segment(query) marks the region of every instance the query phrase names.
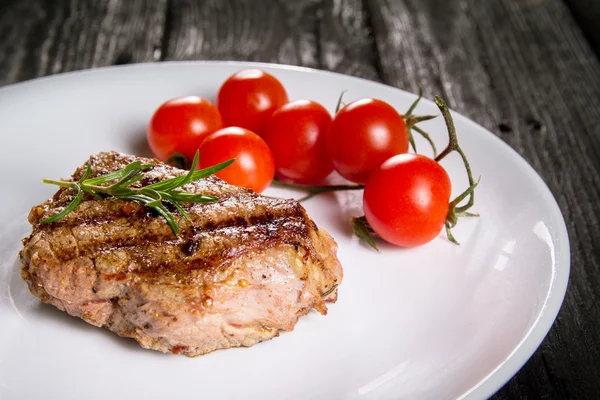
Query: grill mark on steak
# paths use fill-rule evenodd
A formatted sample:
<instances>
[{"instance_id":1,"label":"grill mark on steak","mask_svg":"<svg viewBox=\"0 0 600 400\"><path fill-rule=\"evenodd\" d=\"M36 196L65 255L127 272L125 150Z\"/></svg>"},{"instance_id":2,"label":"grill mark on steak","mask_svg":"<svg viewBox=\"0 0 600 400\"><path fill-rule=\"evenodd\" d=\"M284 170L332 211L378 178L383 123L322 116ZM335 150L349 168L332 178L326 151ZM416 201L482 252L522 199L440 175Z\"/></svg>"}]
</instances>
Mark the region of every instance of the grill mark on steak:
<instances>
[{"instance_id":1,"label":"grill mark on steak","mask_svg":"<svg viewBox=\"0 0 600 400\"><path fill-rule=\"evenodd\" d=\"M180 246L193 238L203 238L204 243L210 247L211 242L218 242L220 237L236 238L243 247L249 242L262 246L272 242L303 241L308 240L308 232L306 228L306 218L300 210L295 209L293 214L282 212L255 215L251 215L249 224L243 217L235 216L216 222L208 221L199 226L193 222L181 221L181 233L176 238L168 226L161 226L159 230L152 229L151 222L156 222L158 218L138 219L131 217L121 217L112 221L114 225L106 225L106 220L101 224L95 220L91 223L83 223L76 220L66 224L60 224L43 228L49 236L74 236L73 246L63 247L54 251L60 260L67 260L77 255L92 257L99 252L133 246L166 245ZM78 232L85 232L87 236L81 236ZM136 232L135 236L131 235L132 230Z\"/></svg>"},{"instance_id":2,"label":"grill mark on steak","mask_svg":"<svg viewBox=\"0 0 600 400\"><path fill-rule=\"evenodd\" d=\"M225 226L242 228L252 225L257 225L275 221L283 217L287 218L293 217L306 219L303 211L296 202L281 200L277 203L266 203L261 197L244 195L245 196L227 196L214 203L200 204L183 204L187 212L199 211L193 215L191 224L181 218L180 225L182 230L191 229L195 232L206 230L210 231L219 229ZM143 226L157 217L148 212L147 208L137 203L112 198L99 200L91 198L79 204L79 210L55 222L41 227L41 229L48 231L61 227L69 227L85 225L99 225L113 222L117 224ZM60 212L63 206L54 206L51 211L47 210L41 216L37 215L30 217L33 223L37 223L48 215ZM246 216L236 215L236 209L244 209ZM226 219L213 218L218 213L225 215ZM122 209L126 206L132 210L124 214ZM179 213L175 211L176 217L181 217ZM274 209L265 210L266 206Z\"/></svg>"},{"instance_id":3,"label":"grill mark on steak","mask_svg":"<svg viewBox=\"0 0 600 400\"><path fill-rule=\"evenodd\" d=\"M87 254L83 255L95 260L102 259L105 254L118 254L123 261L119 268L105 276L109 279L123 280L125 276L117 274L122 272L131 273L142 276L146 279L164 279L164 272L168 270L173 280L185 279L198 270L224 268L233 260L249 252L266 249L285 244L290 246L305 259L309 257L312 250L308 243L302 246L286 244L293 239L288 235L276 235L277 241L265 235L255 236L250 240L239 240L243 232L229 233L223 230L218 236L207 233L197 234L193 239L203 243L195 253L188 255L181 251L179 243L164 243L158 244L148 241L123 246L97 250L94 254ZM112 265L119 265L115 260ZM316 262L322 262L318 258ZM215 245L216 241L220 245Z\"/></svg>"}]
</instances>

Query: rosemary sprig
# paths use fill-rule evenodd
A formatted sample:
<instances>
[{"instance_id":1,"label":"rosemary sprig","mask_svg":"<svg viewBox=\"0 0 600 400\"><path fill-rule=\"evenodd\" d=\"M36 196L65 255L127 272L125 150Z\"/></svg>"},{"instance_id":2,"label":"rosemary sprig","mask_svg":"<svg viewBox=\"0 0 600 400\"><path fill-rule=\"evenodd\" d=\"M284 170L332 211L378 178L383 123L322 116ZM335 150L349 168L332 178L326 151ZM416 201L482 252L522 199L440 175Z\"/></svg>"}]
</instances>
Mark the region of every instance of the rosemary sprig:
<instances>
[{"instance_id":1,"label":"rosemary sprig","mask_svg":"<svg viewBox=\"0 0 600 400\"><path fill-rule=\"evenodd\" d=\"M132 185L141 180L145 172L153 168L154 164L143 164L139 161L132 162L122 169L90 179L91 165L87 165L86 171L80 179L74 182L43 179L43 183L56 185L65 188L70 188L76 191L76 195L67 207L60 212L42 221L41 224L46 224L54 222L64 217L74 210L84 198L84 194L88 194L98 199L113 197L124 200L136 201L152 209L164 218L175 234L179 234L179 226L172 212L168 209L167 204L175 207L184 218L189 219L189 216L182 206L182 203L206 203L216 201L217 197L186 192L177 189L187 184L209 176L218 172L233 163L236 159L232 159L208 168L196 171L199 160L199 155L197 151L189 172L185 175L141 187L132 187Z\"/></svg>"}]
</instances>

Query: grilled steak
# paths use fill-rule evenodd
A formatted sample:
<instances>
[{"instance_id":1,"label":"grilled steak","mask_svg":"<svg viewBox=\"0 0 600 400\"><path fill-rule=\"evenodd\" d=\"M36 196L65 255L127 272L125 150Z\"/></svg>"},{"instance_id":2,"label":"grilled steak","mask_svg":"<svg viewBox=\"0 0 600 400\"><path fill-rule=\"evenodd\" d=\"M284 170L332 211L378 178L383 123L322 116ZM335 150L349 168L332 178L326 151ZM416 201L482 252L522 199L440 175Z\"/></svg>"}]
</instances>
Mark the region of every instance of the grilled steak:
<instances>
[{"instance_id":1,"label":"grilled steak","mask_svg":"<svg viewBox=\"0 0 600 400\"><path fill-rule=\"evenodd\" d=\"M41 221L61 211L74 198L74 189L61 189L49 200L31 210L29 220L33 227L31 235L23 240L24 248L21 252L22 276L34 296L98 327L105 327L121 336L134 338L145 348L195 357L218 349L251 345L278 335L279 330L292 330L299 317L306 314L313 308L323 315L328 311L325 303L337 300L337 288L342 278L342 269L336 257L336 244L324 230L318 228L297 201L268 198L226 183L215 177L209 177L182 187L186 191L219 196L217 202L205 204L187 204L190 221L176 214L182 232L176 236L164 219L138 203L112 198L86 198L73 212L52 224L40 225ZM93 177L120 169L139 158L110 151L90 157ZM156 164L138 184L145 185L187 173L150 159L140 159L145 163ZM86 168L80 167L73 175L74 181L82 176Z\"/></svg>"}]
</instances>

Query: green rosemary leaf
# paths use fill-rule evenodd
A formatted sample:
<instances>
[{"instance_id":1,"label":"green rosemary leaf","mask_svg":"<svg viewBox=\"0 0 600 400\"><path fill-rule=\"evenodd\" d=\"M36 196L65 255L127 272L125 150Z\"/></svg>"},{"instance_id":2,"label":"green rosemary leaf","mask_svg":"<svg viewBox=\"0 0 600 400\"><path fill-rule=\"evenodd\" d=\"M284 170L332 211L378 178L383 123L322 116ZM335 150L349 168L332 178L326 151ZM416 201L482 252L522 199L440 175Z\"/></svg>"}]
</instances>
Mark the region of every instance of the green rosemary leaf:
<instances>
[{"instance_id":1,"label":"green rosemary leaf","mask_svg":"<svg viewBox=\"0 0 600 400\"><path fill-rule=\"evenodd\" d=\"M150 189L162 191L167 191L181 186L180 183L185 180L185 176L181 176L179 177L173 178L163 181L152 184L145 187L146 189Z\"/></svg>"},{"instance_id":2,"label":"green rosemary leaf","mask_svg":"<svg viewBox=\"0 0 600 400\"><path fill-rule=\"evenodd\" d=\"M150 202L156 200L152 198L142 194L132 194L128 195L124 195L117 197L124 200L136 201L145 205Z\"/></svg>"},{"instance_id":3,"label":"green rosemary leaf","mask_svg":"<svg viewBox=\"0 0 600 400\"><path fill-rule=\"evenodd\" d=\"M142 179L143 179L144 176L143 173L140 173L134 178L130 180L129 185L130 186L136 183Z\"/></svg>"},{"instance_id":4,"label":"green rosemary leaf","mask_svg":"<svg viewBox=\"0 0 600 400\"><path fill-rule=\"evenodd\" d=\"M186 184L191 182L193 175L194 171L196 171L199 161L199 151L196 151L196 153L193 160L188 173L183 181L180 186L182 186Z\"/></svg>"},{"instance_id":5,"label":"green rosemary leaf","mask_svg":"<svg viewBox=\"0 0 600 400\"><path fill-rule=\"evenodd\" d=\"M189 221L190 220L191 220L189 215L178 202L173 202L169 201L169 203L176 207L177 209L184 218Z\"/></svg>"},{"instance_id":6,"label":"green rosemary leaf","mask_svg":"<svg viewBox=\"0 0 600 400\"><path fill-rule=\"evenodd\" d=\"M86 185L93 186L99 185L121 179L126 175L132 170L137 169L141 171L141 172L145 172L153 168L155 166L152 164L142 164L139 160L129 164L122 169L106 174L86 180Z\"/></svg>"},{"instance_id":7,"label":"green rosemary leaf","mask_svg":"<svg viewBox=\"0 0 600 400\"><path fill-rule=\"evenodd\" d=\"M217 173L230 165L235 162L235 158L234 158L207 168L200 170L195 171L192 175L191 182L196 181Z\"/></svg>"},{"instance_id":8,"label":"green rosemary leaf","mask_svg":"<svg viewBox=\"0 0 600 400\"><path fill-rule=\"evenodd\" d=\"M87 192L90 193L95 199L100 200L102 200L102 198L98 193L94 192Z\"/></svg>"},{"instance_id":9,"label":"green rosemary leaf","mask_svg":"<svg viewBox=\"0 0 600 400\"><path fill-rule=\"evenodd\" d=\"M79 186L76 184L77 193L74 199L70 202L68 206L66 207L60 212L40 222L42 224L46 224L54 222L62 218L74 210L81 202L83 198L83 193Z\"/></svg>"},{"instance_id":10,"label":"green rosemary leaf","mask_svg":"<svg viewBox=\"0 0 600 400\"><path fill-rule=\"evenodd\" d=\"M91 167L90 163L88 163L86 169L86 171L82 176L78 182L81 183L87 179L88 179L91 173Z\"/></svg>"},{"instance_id":11,"label":"green rosemary leaf","mask_svg":"<svg viewBox=\"0 0 600 400\"><path fill-rule=\"evenodd\" d=\"M178 235L180 231L179 227L175 219L173 214L159 201L153 202L145 204L154 210L166 220L168 224L176 235Z\"/></svg>"},{"instance_id":12,"label":"green rosemary leaf","mask_svg":"<svg viewBox=\"0 0 600 400\"><path fill-rule=\"evenodd\" d=\"M236 159L232 159L205 169L194 171L186 175L159 182L146 186L146 188L163 191L167 191L183 186L184 182L188 183L196 181L204 178L214 174L220 171L233 163ZM187 175L191 175L190 179Z\"/></svg>"},{"instance_id":13,"label":"green rosemary leaf","mask_svg":"<svg viewBox=\"0 0 600 400\"><path fill-rule=\"evenodd\" d=\"M75 184L71 181L59 181L47 179L42 179L42 182L46 184L49 184L56 185L63 188L72 188L74 185Z\"/></svg>"},{"instance_id":14,"label":"green rosemary leaf","mask_svg":"<svg viewBox=\"0 0 600 400\"><path fill-rule=\"evenodd\" d=\"M141 189L141 193L142 193L156 200L160 201L162 198L162 193L157 190L151 189L148 187L146 187Z\"/></svg>"},{"instance_id":15,"label":"green rosemary leaf","mask_svg":"<svg viewBox=\"0 0 600 400\"><path fill-rule=\"evenodd\" d=\"M136 170L132 170L130 171L117 182L112 185L111 184L111 188L127 187L134 183L137 177L140 176L141 178L142 171L138 169Z\"/></svg>"},{"instance_id":16,"label":"green rosemary leaf","mask_svg":"<svg viewBox=\"0 0 600 400\"><path fill-rule=\"evenodd\" d=\"M162 206L162 200L160 199L156 199L145 203L146 206L153 208Z\"/></svg>"},{"instance_id":17,"label":"green rosemary leaf","mask_svg":"<svg viewBox=\"0 0 600 400\"><path fill-rule=\"evenodd\" d=\"M128 172L124 170L126 169L122 169L113 172L96 177L95 178L87 179L86 182L87 185L99 185L119 179L120 179Z\"/></svg>"},{"instance_id":18,"label":"green rosemary leaf","mask_svg":"<svg viewBox=\"0 0 600 400\"><path fill-rule=\"evenodd\" d=\"M175 201L180 202L201 203L210 202L214 202L218 198L214 196L209 196L201 194L192 193L175 190L169 192L170 197Z\"/></svg>"},{"instance_id":19,"label":"green rosemary leaf","mask_svg":"<svg viewBox=\"0 0 600 400\"><path fill-rule=\"evenodd\" d=\"M172 190L199 179L203 178L204 176L199 177L194 179L195 172L202 172L200 171L194 171L199 162L199 152L197 151L188 173L184 176L174 178L164 181L149 185L145 188L155 190L168 191ZM207 176L212 174L209 173Z\"/></svg>"},{"instance_id":20,"label":"green rosemary leaf","mask_svg":"<svg viewBox=\"0 0 600 400\"><path fill-rule=\"evenodd\" d=\"M127 187L115 186L110 186L106 187L102 186L89 186L84 183L82 185L82 189L87 192L95 192L114 197L120 198L131 194L135 194L140 191L133 189Z\"/></svg>"},{"instance_id":21,"label":"green rosemary leaf","mask_svg":"<svg viewBox=\"0 0 600 400\"><path fill-rule=\"evenodd\" d=\"M144 172L154 168L154 164L143 164L139 161L135 161L127 165L123 169L89 179L91 172L91 164L87 165L85 172L77 182L58 181L43 179L44 183L56 185L65 188L73 188L77 190L76 196L70 204L59 213L43 221L42 223L51 223L63 217L73 211L83 200L84 194L88 194L100 200L106 197L114 197L119 199L138 202L154 210L164 218L175 234L179 234L179 227L173 213L164 206L168 203L175 207L184 218L191 219L181 203L203 203L216 201L217 197L194 193L190 193L175 189L184 185L213 174L230 165L235 159L229 160L209 168L198 171L195 170L199 162L199 156L197 152L191 169L186 175L170 179L143 187L132 187L132 185L140 181L143 177Z\"/></svg>"},{"instance_id":22,"label":"green rosemary leaf","mask_svg":"<svg viewBox=\"0 0 600 400\"><path fill-rule=\"evenodd\" d=\"M174 198L173 199L172 192L163 192L162 194L161 192L162 199L163 201L168 203L175 207L185 219L190 220L190 218L188 214L183 207L179 204L180 202Z\"/></svg>"}]
</instances>

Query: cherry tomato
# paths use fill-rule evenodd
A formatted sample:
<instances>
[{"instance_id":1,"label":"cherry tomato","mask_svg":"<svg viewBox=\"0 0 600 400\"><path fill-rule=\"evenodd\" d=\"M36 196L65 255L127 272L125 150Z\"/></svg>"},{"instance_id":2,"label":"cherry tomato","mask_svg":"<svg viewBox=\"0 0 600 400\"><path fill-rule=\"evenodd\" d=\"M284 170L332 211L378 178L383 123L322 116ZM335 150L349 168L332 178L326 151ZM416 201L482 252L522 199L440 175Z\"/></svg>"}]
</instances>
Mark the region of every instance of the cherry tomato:
<instances>
[{"instance_id":1,"label":"cherry tomato","mask_svg":"<svg viewBox=\"0 0 600 400\"><path fill-rule=\"evenodd\" d=\"M250 69L237 72L225 81L219 90L217 104L223 118L225 126L238 126L252 131L260 135L264 133L265 126L272 114L283 105L288 102L288 96L282 84L272 75L257 69Z\"/></svg>"},{"instance_id":2,"label":"cherry tomato","mask_svg":"<svg viewBox=\"0 0 600 400\"><path fill-rule=\"evenodd\" d=\"M221 116L217 108L207 100L196 96L188 96L169 100L160 106L153 115L147 128L147 136L150 147L157 158L164 161L171 157L174 153L180 153L192 160L202 140L211 133L223 127Z\"/></svg>"},{"instance_id":3,"label":"cherry tomato","mask_svg":"<svg viewBox=\"0 0 600 400\"><path fill-rule=\"evenodd\" d=\"M215 132L206 137L199 149L200 155L199 168L206 168L233 158L237 158L234 163L216 174L220 178L231 184L252 189L256 192L261 192L272 182L274 175L274 161L270 150L262 138L250 131L239 127L228 127Z\"/></svg>"},{"instance_id":4,"label":"cherry tomato","mask_svg":"<svg viewBox=\"0 0 600 400\"><path fill-rule=\"evenodd\" d=\"M372 170L380 166L384 161L397 154L408 152L408 135L405 123L401 115L395 109L385 102L374 99L362 99L351 103L342 108L334 117L327 136L327 147L335 168L342 176L351 181L358 183L366 182Z\"/></svg>"},{"instance_id":5,"label":"cherry tomato","mask_svg":"<svg viewBox=\"0 0 600 400\"><path fill-rule=\"evenodd\" d=\"M451 184L449 176L443 167L435 161L425 156L417 154L400 154L389 159L372 172L365 186L363 204L366 219L375 232L383 239L398 246L409 247L417 246L429 242L439 234L444 225L448 210L448 205L451 194Z\"/></svg>"},{"instance_id":6,"label":"cherry tomato","mask_svg":"<svg viewBox=\"0 0 600 400\"><path fill-rule=\"evenodd\" d=\"M333 165L327 152L326 143L326 134L332 119L328 111L321 104L308 100L297 100L283 106L275 112L269 121L263 138L271 150L275 160L277 178L290 180L300 183L314 183L328 176L333 170Z\"/></svg>"}]
</instances>

